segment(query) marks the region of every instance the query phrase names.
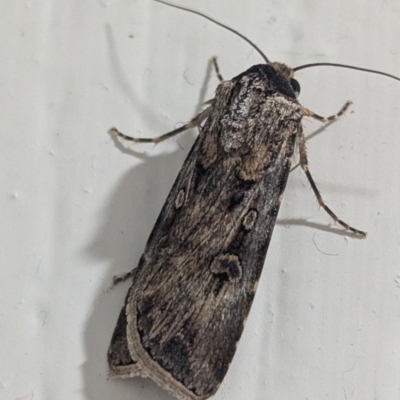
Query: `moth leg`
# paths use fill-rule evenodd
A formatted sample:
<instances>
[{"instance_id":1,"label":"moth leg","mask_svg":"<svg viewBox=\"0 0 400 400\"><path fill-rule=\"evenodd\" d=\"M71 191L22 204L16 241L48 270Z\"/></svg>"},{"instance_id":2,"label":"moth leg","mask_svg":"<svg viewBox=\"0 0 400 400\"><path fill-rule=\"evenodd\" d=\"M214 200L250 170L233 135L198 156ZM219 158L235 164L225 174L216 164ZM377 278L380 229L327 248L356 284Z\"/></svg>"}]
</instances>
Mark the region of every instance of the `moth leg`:
<instances>
[{"instance_id":1,"label":"moth leg","mask_svg":"<svg viewBox=\"0 0 400 400\"><path fill-rule=\"evenodd\" d=\"M217 57L215 56L212 57L212 61L215 71L215 72L220 82L224 81L223 80L223 78L221 74L220 75L220 71L217 61Z\"/></svg>"},{"instance_id":2,"label":"moth leg","mask_svg":"<svg viewBox=\"0 0 400 400\"><path fill-rule=\"evenodd\" d=\"M347 101L342 107L338 113L330 116L328 117L323 117L316 114L310 110L306 108L303 108L303 114L306 116L311 117L319 121L324 123L328 123L336 120L345 113L348 108L352 103L351 101ZM300 166L300 162L295 165L295 166L291 168L290 172L294 171L296 169Z\"/></svg>"},{"instance_id":3,"label":"moth leg","mask_svg":"<svg viewBox=\"0 0 400 400\"><path fill-rule=\"evenodd\" d=\"M307 178L316 197L319 204L330 216L333 220L345 228L345 229L363 237L366 237L366 232L361 231L352 227L342 220L328 207L323 199L309 170L308 164L308 160L306 146L306 141L305 137L302 132L299 136L299 141L300 163L301 167L305 173Z\"/></svg>"},{"instance_id":4,"label":"moth leg","mask_svg":"<svg viewBox=\"0 0 400 400\"><path fill-rule=\"evenodd\" d=\"M314 113L314 112L304 107L303 107L302 111L304 116L307 116L315 119L323 123L327 123L336 120L345 113L348 108L352 103L352 101L347 101L340 110L337 114L332 115L328 117L324 117Z\"/></svg>"},{"instance_id":5,"label":"moth leg","mask_svg":"<svg viewBox=\"0 0 400 400\"><path fill-rule=\"evenodd\" d=\"M122 282L123 282L133 277L136 270L137 269L135 269L131 271L123 274L113 276L113 286L115 286Z\"/></svg>"},{"instance_id":6,"label":"moth leg","mask_svg":"<svg viewBox=\"0 0 400 400\"><path fill-rule=\"evenodd\" d=\"M109 134L115 134L121 137L126 140L132 141L138 143L154 143L156 144L170 138L191 128L198 126L210 115L212 109L212 105L203 111L191 120L186 124L181 127L157 137L153 138L137 138L129 136L124 134L114 127L109 130Z\"/></svg>"},{"instance_id":7,"label":"moth leg","mask_svg":"<svg viewBox=\"0 0 400 400\"><path fill-rule=\"evenodd\" d=\"M126 280L131 279L131 285L133 285L137 279L140 268L139 269L140 263L139 261L139 265L135 268L129 272L117 275L114 275L112 279L112 283L111 288L113 288L119 284L126 281Z\"/></svg>"}]
</instances>

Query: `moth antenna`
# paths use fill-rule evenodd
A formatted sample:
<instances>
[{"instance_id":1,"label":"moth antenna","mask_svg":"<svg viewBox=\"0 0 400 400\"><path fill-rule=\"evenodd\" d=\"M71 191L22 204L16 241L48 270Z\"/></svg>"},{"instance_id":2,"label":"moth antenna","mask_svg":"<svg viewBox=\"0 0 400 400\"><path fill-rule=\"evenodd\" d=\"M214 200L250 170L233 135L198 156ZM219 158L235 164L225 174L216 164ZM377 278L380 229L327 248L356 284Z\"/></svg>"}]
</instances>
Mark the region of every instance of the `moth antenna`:
<instances>
[{"instance_id":1,"label":"moth antenna","mask_svg":"<svg viewBox=\"0 0 400 400\"><path fill-rule=\"evenodd\" d=\"M366 72L385 76L391 78L395 80L400 81L400 77L395 76L387 73L371 69L363 68L350 65L335 63L329 63L321 62L319 63L312 63L299 66L295 68L293 68L293 71L300 71L298 70L319 66L329 66L343 68L351 69Z\"/></svg>"},{"instance_id":2,"label":"moth antenna","mask_svg":"<svg viewBox=\"0 0 400 400\"><path fill-rule=\"evenodd\" d=\"M233 33L238 36L252 46L259 54L262 57L266 63L269 63L269 60L263 52L251 41L243 35L235 30L223 24L204 14L184 7L168 3L161 0L153 0L155 1L171 7L172 7L189 12L202 17L229 31Z\"/></svg>"}]
</instances>

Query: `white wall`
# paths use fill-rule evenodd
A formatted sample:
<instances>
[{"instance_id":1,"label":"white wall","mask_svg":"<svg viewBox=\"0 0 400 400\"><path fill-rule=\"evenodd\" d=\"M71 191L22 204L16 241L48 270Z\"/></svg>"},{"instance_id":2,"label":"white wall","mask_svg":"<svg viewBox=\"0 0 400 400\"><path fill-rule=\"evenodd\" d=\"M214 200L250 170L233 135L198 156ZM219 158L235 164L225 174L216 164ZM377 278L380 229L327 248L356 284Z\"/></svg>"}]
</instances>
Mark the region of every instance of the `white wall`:
<instances>
[{"instance_id":1,"label":"white wall","mask_svg":"<svg viewBox=\"0 0 400 400\"><path fill-rule=\"evenodd\" d=\"M114 140L106 131L114 125L129 135L156 136L191 118L212 95L218 81L208 68L208 59L217 54L224 78L229 79L262 59L242 40L199 17L147 0L45 2L38 0L0 2L0 169L1 173L0 288L0 399L68 400L173 399L149 380L107 380L106 351L128 284L109 290L112 275L130 270L137 262L160 209L195 136L196 130L159 145L131 145ZM328 115L337 111L348 98L355 102L349 113L309 142L310 168L327 202L345 220L370 234L364 241L349 237L318 207L303 173L299 169L291 174L255 302L234 361L215 399L319 400L324 399L395 400L400 397L400 156L400 82L358 72L320 67L298 73L302 91L299 101L319 114ZM178 3L202 11L247 35L273 59L295 66L316 61L343 62L400 75L400 2L363 0L324 2L315 0L257 1L223 0L183 1ZM305 119L305 132L314 133L321 125Z\"/></svg>"}]
</instances>

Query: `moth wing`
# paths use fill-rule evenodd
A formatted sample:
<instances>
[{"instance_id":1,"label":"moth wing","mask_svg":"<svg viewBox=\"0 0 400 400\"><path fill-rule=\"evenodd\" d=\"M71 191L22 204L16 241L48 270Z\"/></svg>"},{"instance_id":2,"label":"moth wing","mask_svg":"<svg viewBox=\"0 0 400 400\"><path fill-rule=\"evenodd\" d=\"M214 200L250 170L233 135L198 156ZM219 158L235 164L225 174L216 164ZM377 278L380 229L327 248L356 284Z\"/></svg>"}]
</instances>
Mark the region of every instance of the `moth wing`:
<instances>
[{"instance_id":1,"label":"moth wing","mask_svg":"<svg viewBox=\"0 0 400 400\"><path fill-rule=\"evenodd\" d=\"M126 339L132 363L128 374L149 377L181 399L206 399L216 392L229 367L254 297L290 168L290 162L296 137L301 129L299 105L278 94L274 100L282 109L272 116L268 97L261 90L255 90L254 104L246 104L251 109L257 107L257 112L253 112L253 118L233 111L246 91L256 89L254 81L242 76L240 82L229 81L219 85L213 110L182 168L153 230L138 268L137 279L132 286L125 308L125 313Z\"/></svg>"}]
</instances>

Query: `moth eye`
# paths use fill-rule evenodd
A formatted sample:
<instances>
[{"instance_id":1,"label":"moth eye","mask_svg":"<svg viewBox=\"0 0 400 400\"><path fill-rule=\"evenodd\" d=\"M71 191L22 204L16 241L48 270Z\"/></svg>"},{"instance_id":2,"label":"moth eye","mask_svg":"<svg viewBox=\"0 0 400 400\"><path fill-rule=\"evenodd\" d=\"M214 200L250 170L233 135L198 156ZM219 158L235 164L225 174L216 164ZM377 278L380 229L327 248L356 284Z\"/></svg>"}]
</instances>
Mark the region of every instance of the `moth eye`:
<instances>
[{"instance_id":1,"label":"moth eye","mask_svg":"<svg viewBox=\"0 0 400 400\"><path fill-rule=\"evenodd\" d=\"M290 82L290 84L295 94L296 98L299 96L300 92L300 85L297 80L293 79L291 79Z\"/></svg>"}]
</instances>

